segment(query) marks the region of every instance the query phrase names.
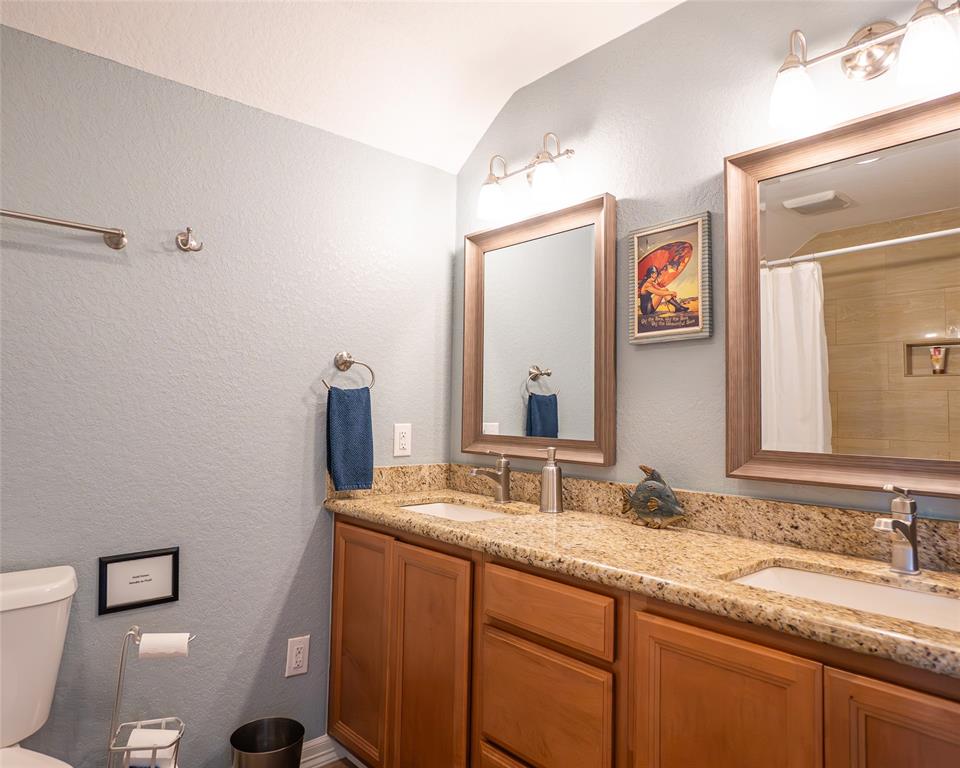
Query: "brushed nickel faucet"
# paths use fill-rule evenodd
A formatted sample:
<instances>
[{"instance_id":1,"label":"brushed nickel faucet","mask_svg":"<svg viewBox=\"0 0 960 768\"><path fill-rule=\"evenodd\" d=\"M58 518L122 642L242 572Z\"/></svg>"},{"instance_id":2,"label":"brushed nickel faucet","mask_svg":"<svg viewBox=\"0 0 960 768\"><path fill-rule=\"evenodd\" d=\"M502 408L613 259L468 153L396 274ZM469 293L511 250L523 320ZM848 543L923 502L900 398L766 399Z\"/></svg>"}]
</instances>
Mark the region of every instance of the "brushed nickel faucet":
<instances>
[{"instance_id":1,"label":"brushed nickel faucet","mask_svg":"<svg viewBox=\"0 0 960 768\"><path fill-rule=\"evenodd\" d=\"M876 518L873 530L893 534L891 568L894 572L914 575L920 573L918 559L917 536L917 512L916 501L909 496L909 490L886 483L882 490L898 495L891 501L891 516Z\"/></svg>"},{"instance_id":2,"label":"brushed nickel faucet","mask_svg":"<svg viewBox=\"0 0 960 768\"><path fill-rule=\"evenodd\" d=\"M499 503L503 503L511 501L510 490L510 476L511 472L509 459L503 454L496 454L492 451L487 451L488 454L494 455L498 455L495 467L495 469L485 468L472 468L469 474L472 476L481 476L490 480L496 484L494 500Z\"/></svg>"}]
</instances>

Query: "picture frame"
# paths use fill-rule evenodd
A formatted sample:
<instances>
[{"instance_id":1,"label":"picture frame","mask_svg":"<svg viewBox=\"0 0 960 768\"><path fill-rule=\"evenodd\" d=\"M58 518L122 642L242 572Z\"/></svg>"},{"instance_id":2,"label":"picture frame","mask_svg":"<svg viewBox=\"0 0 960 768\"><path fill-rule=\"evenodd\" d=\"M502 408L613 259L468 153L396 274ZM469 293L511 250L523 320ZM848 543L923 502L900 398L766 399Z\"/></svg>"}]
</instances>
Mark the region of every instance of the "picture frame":
<instances>
[{"instance_id":1,"label":"picture frame","mask_svg":"<svg viewBox=\"0 0 960 768\"><path fill-rule=\"evenodd\" d=\"M98 600L98 615L106 614L170 602L179 601L179 547L168 548L99 557Z\"/></svg>"},{"instance_id":2,"label":"picture frame","mask_svg":"<svg viewBox=\"0 0 960 768\"><path fill-rule=\"evenodd\" d=\"M712 336L711 263L710 212L704 212L696 215L677 219L630 233L628 319L630 344L648 344Z\"/></svg>"}]
</instances>

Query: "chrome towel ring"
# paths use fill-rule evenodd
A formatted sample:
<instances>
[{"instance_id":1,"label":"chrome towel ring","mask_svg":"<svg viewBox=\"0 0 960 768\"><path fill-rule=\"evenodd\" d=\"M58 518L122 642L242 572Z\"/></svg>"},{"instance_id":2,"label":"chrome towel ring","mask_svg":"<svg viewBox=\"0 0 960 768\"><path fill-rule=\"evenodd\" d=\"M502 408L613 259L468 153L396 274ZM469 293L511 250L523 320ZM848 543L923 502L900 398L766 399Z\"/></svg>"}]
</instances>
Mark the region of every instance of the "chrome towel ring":
<instances>
[{"instance_id":1,"label":"chrome towel ring","mask_svg":"<svg viewBox=\"0 0 960 768\"><path fill-rule=\"evenodd\" d=\"M552 370L548 368L542 368L536 364L532 364L528 370L528 376L524 382L524 388L526 395L532 394L529 386L531 381L537 381L542 377L552 377ZM559 394L559 390L558 390L552 394Z\"/></svg>"},{"instance_id":2,"label":"chrome towel ring","mask_svg":"<svg viewBox=\"0 0 960 768\"><path fill-rule=\"evenodd\" d=\"M370 390L374 387L375 381L375 375L373 369L367 364L361 361L354 359L349 352L344 351L337 353L334 359L334 365L340 371L347 371L355 364L362 366L368 370L371 376L371 380L369 386ZM321 381L328 390L332 387L321 377Z\"/></svg>"}]
</instances>

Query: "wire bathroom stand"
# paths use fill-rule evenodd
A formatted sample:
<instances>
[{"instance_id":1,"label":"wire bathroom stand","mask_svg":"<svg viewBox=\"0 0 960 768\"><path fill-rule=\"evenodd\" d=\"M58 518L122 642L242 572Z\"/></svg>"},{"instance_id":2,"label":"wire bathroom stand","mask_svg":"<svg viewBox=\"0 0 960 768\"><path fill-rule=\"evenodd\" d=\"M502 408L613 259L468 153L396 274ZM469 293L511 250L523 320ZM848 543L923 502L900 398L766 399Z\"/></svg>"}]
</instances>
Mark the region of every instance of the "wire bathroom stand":
<instances>
[{"instance_id":1,"label":"wire bathroom stand","mask_svg":"<svg viewBox=\"0 0 960 768\"><path fill-rule=\"evenodd\" d=\"M121 704L128 646L131 641L134 646L139 646L141 638L140 626L133 626L125 633L122 644L119 665L116 696L112 716L107 758L107 768L130 768L133 753L137 753L134 766L144 766L148 752L150 768L176 768L178 764L179 749L185 726L180 718L172 716L125 722L120 722ZM151 746L129 745L130 736L137 729L173 731L166 742ZM194 635L188 639L193 641Z\"/></svg>"}]
</instances>

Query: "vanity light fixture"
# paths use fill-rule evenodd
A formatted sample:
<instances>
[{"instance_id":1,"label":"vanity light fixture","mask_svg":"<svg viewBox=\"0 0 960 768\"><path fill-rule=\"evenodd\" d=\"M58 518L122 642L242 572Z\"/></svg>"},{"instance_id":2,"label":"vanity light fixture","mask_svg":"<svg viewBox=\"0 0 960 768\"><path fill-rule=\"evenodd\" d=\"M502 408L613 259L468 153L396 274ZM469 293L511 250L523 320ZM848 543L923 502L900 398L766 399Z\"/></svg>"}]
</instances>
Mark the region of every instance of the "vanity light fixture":
<instances>
[{"instance_id":1,"label":"vanity light fixture","mask_svg":"<svg viewBox=\"0 0 960 768\"><path fill-rule=\"evenodd\" d=\"M807 69L806 59L807 53L806 38L800 30L793 30L790 36L790 50L778 72L771 98L770 120L773 127L783 130L807 131L816 127L819 120L819 103L815 89Z\"/></svg>"},{"instance_id":2,"label":"vanity light fixture","mask_svg":"<svg viewBox=\"0 0 960 768\"><path fill-rule=\"evenodd\" d=\"M932 96L947 92L956 85L960 71L960 44L957 34L945 12L940 10L937 4L931 0L923 0L908 23L901 45L901 60L898 70L898 81L913 92ZM955 14L960 9L960 1L947 9Z\"/></svg>"},{"instance_id":3,"label":"vanity light fixture","mask_svg":"<svg viewBox=\"0 0 960 768\"><path fill-rule=\"evenodd\" d=\"M507 162L503 155L496 154L491 157L488 168L488 174L480 189L477 208L477 218L484 220L497 220L503 215L505 207L503 181L512 177L525 173L531 193L539 207L548 207L557 201L562 184L562 177L556 161L561 158L574 156L574 150L569 148L561 150L559 139L555 133L549 132L543 136L542 149L524 166L512 171L508 169ZM499 175L495 169L495 164L498 159L502 169ZM555 151L551 151L548 144L552 137Z\"/></svg>"},{"instance_id":4,"label":"vanity light fixture","mask_svg":"<svg viewBox=\"0 0 960 768\"><path fill-rule=\"evenodd\" d=\"M960 40L948 17L960 15L960 0L941 9L935 0L922 0L908 22L899 25L889 20L876 21L857 30L844 47L807 59L806 39L800 29L790 33L788 54L778 72L770 102L770 123L775 128L800 132L815 128L819 115L819 100L808 73L809 67L839 57L842 70L850 79L860 81L876 78L884 74L897 62L898 81L915 98L928 98L948 92L960 85Z\"/></svg>"}]
</instances>

